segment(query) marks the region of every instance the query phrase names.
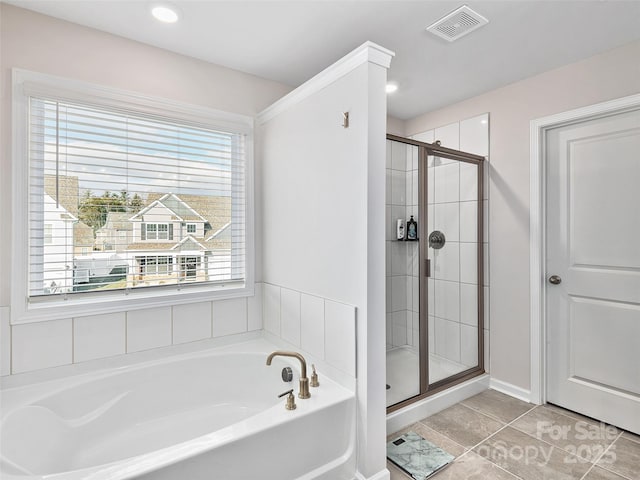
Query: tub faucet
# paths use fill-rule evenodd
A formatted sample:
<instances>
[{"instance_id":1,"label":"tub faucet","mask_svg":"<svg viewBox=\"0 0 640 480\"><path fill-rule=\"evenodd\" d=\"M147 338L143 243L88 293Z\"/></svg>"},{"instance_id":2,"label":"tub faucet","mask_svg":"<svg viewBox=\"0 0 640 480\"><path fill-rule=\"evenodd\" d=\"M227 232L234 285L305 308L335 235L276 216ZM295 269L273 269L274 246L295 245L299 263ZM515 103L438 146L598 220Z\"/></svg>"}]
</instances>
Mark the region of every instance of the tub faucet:
<instances>
[{"instance_id":1,"label":"tub faucet","mask_svg":"<svg viewBox=\"0 0 640 480\"><path fill-rule=\"evenodd\" d=\"M273 357L280 356L296 358L300 361L301 365L301 376L299 381L300 389L298 394L299 398L304 399L310 398L309 385L309 380L307 377L307 366L306 361L302 355L296 352L282 351L275 351L268 356L266 362L267 365L271 365Z\"/></svg>"}]
</instances>

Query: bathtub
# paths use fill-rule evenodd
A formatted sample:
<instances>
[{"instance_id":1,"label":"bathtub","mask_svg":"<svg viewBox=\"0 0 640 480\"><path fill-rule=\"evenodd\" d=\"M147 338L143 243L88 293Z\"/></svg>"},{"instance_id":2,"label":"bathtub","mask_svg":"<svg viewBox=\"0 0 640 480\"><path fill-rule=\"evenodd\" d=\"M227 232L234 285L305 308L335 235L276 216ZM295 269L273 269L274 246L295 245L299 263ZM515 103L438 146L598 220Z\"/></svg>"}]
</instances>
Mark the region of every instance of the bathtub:
<instances>
[{"instance_id":1,"label":"bathtub","mask_svg":"<svg viewBox=\"0 0 640 480\"><path fill-rule=\"evenodd\" d=\"M0 479L111 480L137 478L153 480L186 479L244 480L256 478L277 480L300 479L354 479L355 394L320 374L320 387L311 389L311 399L296 399L297 410L285 410L285 399L276 396L292 388L297 395L300 366L298 361L276 356L271 366L266 366L266 355L277 348L261 339L229 346L190 353L128 366L97 371L50 381L3 389L0 431ZM280 378L283 366L292 366L294 380L287 384Z\"/></svg>"}]
</instances>

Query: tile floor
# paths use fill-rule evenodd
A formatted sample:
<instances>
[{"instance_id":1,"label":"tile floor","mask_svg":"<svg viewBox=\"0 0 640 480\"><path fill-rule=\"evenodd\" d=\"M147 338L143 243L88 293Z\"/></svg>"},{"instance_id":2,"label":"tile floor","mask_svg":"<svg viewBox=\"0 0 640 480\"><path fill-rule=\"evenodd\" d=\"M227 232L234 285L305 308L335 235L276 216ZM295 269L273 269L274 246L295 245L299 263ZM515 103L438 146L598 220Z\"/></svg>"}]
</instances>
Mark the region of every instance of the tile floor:
<instances>
[{"instance_id":1,"label":"tile floor","mask_svg":"<svg viewBox=\"0 0 640 480\"><path fill-rule=\"evenodd\" d=\"M487 390L389 436L389 440L410 429L456 457L453 463L429 479L439 480L640 480L640 437L552 405L538 406L526 403L493 390ZM389 461L391 480L406 480L410 478Z\"/></svg>"}]
</instances>

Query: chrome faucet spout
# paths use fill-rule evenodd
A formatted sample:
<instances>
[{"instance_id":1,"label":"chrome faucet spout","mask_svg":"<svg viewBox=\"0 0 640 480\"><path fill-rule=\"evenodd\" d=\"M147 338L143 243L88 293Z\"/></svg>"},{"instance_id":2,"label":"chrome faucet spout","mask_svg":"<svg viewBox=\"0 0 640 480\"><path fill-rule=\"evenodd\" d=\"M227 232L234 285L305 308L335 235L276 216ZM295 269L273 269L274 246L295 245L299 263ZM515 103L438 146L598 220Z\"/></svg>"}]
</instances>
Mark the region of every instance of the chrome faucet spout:
<instances>
[{"instance_id":1,"label":"chrome faucet spout","mask_svg":"<svg viewBox=\"0 0 640 480\"><path fill-rule=\"evenodd\" d=\"M302 355L296 352L284 351L275 351L268 356L266 361L266 365L270 366L274 357L279 356L289 357L298 359L300 361L301 365L300 390L298 394L299 398L305 399L310 397L309 386L309 380L307 377L307 366L306 361Z\"/></svg>"}]
</instances>

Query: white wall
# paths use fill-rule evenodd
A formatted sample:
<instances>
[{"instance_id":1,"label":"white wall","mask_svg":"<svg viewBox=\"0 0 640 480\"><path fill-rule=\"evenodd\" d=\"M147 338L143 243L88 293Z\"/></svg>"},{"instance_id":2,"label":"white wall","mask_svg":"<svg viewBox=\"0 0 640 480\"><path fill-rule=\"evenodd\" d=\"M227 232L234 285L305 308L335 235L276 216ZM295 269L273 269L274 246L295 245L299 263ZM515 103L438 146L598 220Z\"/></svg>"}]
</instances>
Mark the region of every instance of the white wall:
<instances>
[{"instance_id":1,"label":"white wall","mask_svg":"<svg viewBox=\"0 0 640 480\"><path fill-rule=\"evenodd\" d=\"M95 347L96 355L105 356L214 336L226 332L233 332L256 328L247 326L247 315L238 317L237 325L222 325L216 334L216 303L194 304L193 317L182 321L184 307L167 307L161 311L147 310L96 317L63 320L10 327L8 323L11 282L11 229L5 227L11 224L11 68L18 68L80 80L230 112L253 116L291 89L287 86L88 28L4 4L0 5L0 60L1 98L0 205L0 272L0 359L2 376L10 373L13 355L13 373L82 361L93 354L89 351ZM100 347L95 343L103 328L110 341ZM156 314L160 320L152 325L143 319ZM247 311L248 305L246 300L241 300L236 308ZM148 341L136 341L138 331L149 337ZM218 312L229 312L223 302Z\"/></svg>"},{"instance_id":2,"label":"white wall","mask_svg":"<svg viewBox=\"0 0 640 480\"><path fill-rule=\"evenodd\" d=\"M262 126L259 134L262 140L256 151L262 170L262 195L260 215L263 223L263 281L292 288L360 306L366 302L366 252L367 204L366 162L368 123L367 95L368 72L365 64L356 70ZM347 130L341 127L341 111L350 111L351 125Z\"/></svg>"},{"instance_id":3,"label":"white wall","mask_svg":"<svg viewBox=\"0 0 640 480\"><path fill-rule=\"evenodd\" d=\"M386 101L385 95L386 68L378 64L366 62L349 69L344 65L331 67L322 74L333 71L337 79L306 95L304 89L293 92L292 103L261 125L259 148L262 190L258 202L261 206L263 257L263 280L284 291L304 292L308 295L356 306L357 329L358 469L367 478L385 471L385 421L384 306L385 270L384 219ZM324 337L325 347L342 341L340 332ZM342 128L342 114L345 110L350 113L350 128ZM265 318L265 329L270 330L271 319Z\"/></svg>"},{"instance_id":4,"label":"white wall","mask_svg":"<svg viewBox=\"0 0 640 480\"><path fill-rule=\"evenodd\" d=\"M588 59L547 72L404 122L406 134L410 135L486 112L490 113L491 120L490 143L491 147L489 228L491 233L490 256L491 301L490 306L491 328L491 377L526 390L530 390L530 359L529 220L529 126L532 119L640 92L640 42L635 42Z\"/></svg>"}]
</instances>

